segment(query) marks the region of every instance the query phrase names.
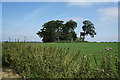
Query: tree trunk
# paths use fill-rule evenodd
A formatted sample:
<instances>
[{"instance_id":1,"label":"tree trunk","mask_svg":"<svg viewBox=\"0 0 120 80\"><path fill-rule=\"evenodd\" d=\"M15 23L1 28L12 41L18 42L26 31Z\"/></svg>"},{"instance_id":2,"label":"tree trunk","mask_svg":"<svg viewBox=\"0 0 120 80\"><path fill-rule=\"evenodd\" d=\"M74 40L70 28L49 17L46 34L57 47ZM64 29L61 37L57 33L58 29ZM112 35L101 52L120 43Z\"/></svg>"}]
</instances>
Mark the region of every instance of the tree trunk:
<instances>
[{"instance_id":1,"label":"tree trunk","mask_svg":"<svg viewBox=\"0 0 120 80\"><path fill-rule=\"evenodd\" d=\"M84 34L82 42L83 41L85 40L85 35Z\"/></svg>"}]
</instances>

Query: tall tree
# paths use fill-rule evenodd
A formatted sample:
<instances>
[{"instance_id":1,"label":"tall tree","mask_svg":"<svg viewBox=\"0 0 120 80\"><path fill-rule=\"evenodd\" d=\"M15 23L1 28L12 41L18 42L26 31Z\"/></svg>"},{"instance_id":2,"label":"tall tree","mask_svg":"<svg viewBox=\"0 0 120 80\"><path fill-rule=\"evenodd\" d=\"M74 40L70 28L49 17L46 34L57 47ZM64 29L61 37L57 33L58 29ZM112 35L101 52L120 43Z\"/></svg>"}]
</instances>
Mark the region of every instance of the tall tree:
<instances>
[{"instance_id":1,"label":"tall tree","mask_svg":"<svg viewBox=\"0 0 120 80\"><path fill-rule=\"evenodd\" d=\"M38 30L37 36L38 34L40 38L44 38L41 40L44 42L53 42L57 40L55 39L59 39L60 35L61 34L59 34L61 29L63 25L63 21L55 20L57 21L51 21L47 22L41 27L43 27L39 32Z\"/></svg>"},{"instance_id":2,"label":"tall tree","mask_svg":"<svg viewBox=\"0 0 120 80\"><path fill-rule=\"evenodd\" d=\"M83 20L83 24L82 28L84 32L81 32L80 35L81 40L84 41L85 37L85 36L89 34L93 39L94 35L96 35L94 24L90 21L89 20L85 20L84 22Z\"/></svg>"},{"instance_id":3,"label":"tall tree","mask_svg":"<svg viewBox=\"0 0 120 80\"><path fill-rule=\"evenodd\" d=\"M64 25L63 30L63 36L64 40L70 40L68 41L72 40L75 40L77 38L76 34L74 30L77 26L77 23L75 21L71 20L67 21Z\"/></svg>"}]
</instances>

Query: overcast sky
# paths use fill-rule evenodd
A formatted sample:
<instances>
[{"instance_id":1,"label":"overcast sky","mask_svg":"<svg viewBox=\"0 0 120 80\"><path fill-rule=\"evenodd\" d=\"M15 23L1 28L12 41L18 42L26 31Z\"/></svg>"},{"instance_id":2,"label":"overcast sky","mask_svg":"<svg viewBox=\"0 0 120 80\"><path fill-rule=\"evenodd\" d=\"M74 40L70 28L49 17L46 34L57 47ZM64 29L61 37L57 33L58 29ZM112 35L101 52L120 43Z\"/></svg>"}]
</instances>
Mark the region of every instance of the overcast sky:
<instances>
[{"instance_id":1,"label":"overcast sky","mask_svg":"<svg viewBox=\"0 0 120 80\"><path fill-rule=\"evenodd\" d=\"M84 20L88 20L92 21L96 29L97 35L93 38L92 38L89 36L86 37L86 41L87 40L92 42L93 41L101 42L99 41L118 41L118 3L116 2L2 2L2 40L5 41L11 38L12 41L14 41L19 38L20 40L24 40L24 36L27 41L41 41L41 40L36 33L41 29L43 24L51 20L62 20L66 22L67 21L71 19L77 22L77 27L75 30L77 34L78 37L81 35L79 34L82 30L82 23Z\"/></svg>"}]
</instances>

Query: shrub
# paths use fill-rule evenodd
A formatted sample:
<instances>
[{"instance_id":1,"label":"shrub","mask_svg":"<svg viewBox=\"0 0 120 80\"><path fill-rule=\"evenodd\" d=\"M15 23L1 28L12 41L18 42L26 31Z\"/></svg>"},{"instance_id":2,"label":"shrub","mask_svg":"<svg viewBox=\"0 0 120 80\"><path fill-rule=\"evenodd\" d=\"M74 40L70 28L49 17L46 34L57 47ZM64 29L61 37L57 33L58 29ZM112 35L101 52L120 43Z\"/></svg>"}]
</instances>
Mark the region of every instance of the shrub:
<instances>
[{"instance_id":1,"label":"shrub","mask_svg":"<svg viewBox=\"0 0 120 80\"><path fill-rule=\"evenodd\" d=\"M119 60L118 60L117 56L113 56L109 55L105 56L102 56L102 59L98 60L96 55L93 56L94 59L90 60L91 56L86 55L82 55L81 56L80 51L71 51L70 48L64 48L51 46L47 47L49 46L32 45L28 43L3 43L3 55L2 59L3 63L3 66L10 66L19 73L22 77L29 78L116 78L119 76L118 73L118 64ZM94 60L94 66L92 65L93 61L91 60Z\"/></svg>"}]
</instances>

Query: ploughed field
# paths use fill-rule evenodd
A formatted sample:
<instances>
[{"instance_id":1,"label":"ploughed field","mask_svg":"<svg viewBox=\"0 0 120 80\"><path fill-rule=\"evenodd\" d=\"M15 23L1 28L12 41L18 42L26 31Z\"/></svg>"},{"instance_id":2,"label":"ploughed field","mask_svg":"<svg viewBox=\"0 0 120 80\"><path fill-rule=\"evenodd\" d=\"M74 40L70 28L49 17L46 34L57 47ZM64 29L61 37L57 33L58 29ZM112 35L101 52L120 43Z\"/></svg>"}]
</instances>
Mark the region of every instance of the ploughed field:
<instances>
[{"instance_id":1,"label":"ploughed field","mask_svg":"<svg viewBox=\"0 0 120 80\"><path fill-rule=\"evenodd\" d=\"M3 43L2 50L3 53L2 56L3 67L9 67L13 69L21 76L25 78L117 78L120 74L120 61L118 57L119 56L118 53L119 53L118 48L118 43L94 43L19 43L15 42L17 43Z\"/></svg>"}]
</instances>

